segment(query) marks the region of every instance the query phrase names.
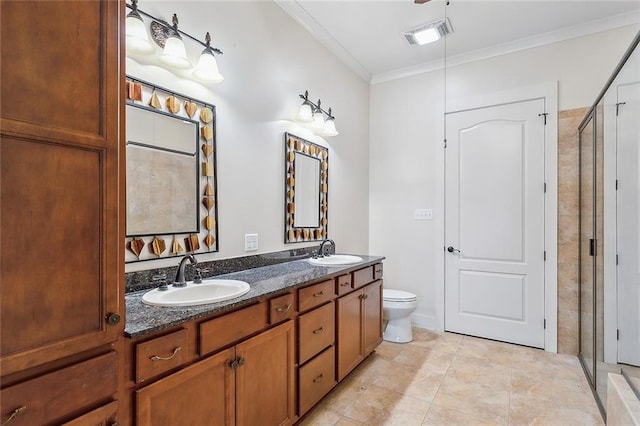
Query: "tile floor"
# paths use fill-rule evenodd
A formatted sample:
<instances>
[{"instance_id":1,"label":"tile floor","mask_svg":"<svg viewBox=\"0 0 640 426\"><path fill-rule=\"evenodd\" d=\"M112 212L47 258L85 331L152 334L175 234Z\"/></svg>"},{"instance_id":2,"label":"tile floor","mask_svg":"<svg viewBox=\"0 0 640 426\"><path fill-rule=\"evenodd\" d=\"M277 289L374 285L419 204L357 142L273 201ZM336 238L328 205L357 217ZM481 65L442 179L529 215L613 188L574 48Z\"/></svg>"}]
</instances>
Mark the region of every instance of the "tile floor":
<instances>
[{"instance_id":1,"label":"tile floor","mask_svg":"<svg viewBox=\"0 0 640 426\"><path fill-rule=\"evenodd\" d=\"M406 344L384 343L302 421L302 425L532 425L584 426L604 424L585 377L576 357L564 355L549 354L544 351L451 333L438 333L415 328L413 342Z\"/></svg>"}]
</instances>

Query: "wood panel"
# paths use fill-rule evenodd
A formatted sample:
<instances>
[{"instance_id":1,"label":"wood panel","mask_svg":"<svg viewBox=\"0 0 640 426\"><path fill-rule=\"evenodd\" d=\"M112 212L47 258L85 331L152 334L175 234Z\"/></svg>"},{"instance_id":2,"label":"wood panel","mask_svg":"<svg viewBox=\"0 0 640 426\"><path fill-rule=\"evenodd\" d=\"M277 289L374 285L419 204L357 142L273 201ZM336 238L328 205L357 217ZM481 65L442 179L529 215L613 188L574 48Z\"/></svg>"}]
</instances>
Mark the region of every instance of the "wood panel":
<instances>
[{"instance_id":1,"label":"wood panel","mask_svg":"<svg viewBox=\"0 0 640 426\"><path fill-rule=\"evenodd\" d=\"M63 423L63 426L115 426L117 423L117 418L118 402L114 401L78 417L71 421Z\"/></svg>"},{"instance_id":2,"label":"wood panel","mask_svg":"<svg viewBox=\"0 0 640 426\"><path fill-rule=\"evenodd\" d=\"M298 295L299 313L321 305L333 299L334 297L334 280L327 280L298 290Z\"/></svg>"},{"instance_id":3,"label":"wood panel","mask_svg":"<svg viewBox=\"0 0 640 426\"><path fill-rule=\"evenodd\" d=\"M117 356L114 351L106 354L13 386L3 389L0 404L0 418L4 422L10 417L12 412L21 407L26 408L10 422L12 426L26 425L49 424L53 423L70 413L81 409L99 401L113 396L117 390Z\"/></svg>"},{"instance_id":4,"label":"wood panel","mask_svg":"<svg viewBox=\"0 0 640 426\"><path fill-rule=\"evenodd\" d=\"M288 293L269 300L269 324L275 324L287 319L293 318L296 316L295 301L294 293Z\"/></svg>"},{"instance_id":5,"label":"wood panel","mask_svg":"<svg viewBox=\"0 0 640 426\"><path fill-rule=\"evenodd\" d=\"M0 1L0 58L2 65L0 76L0 188L0 221L2 232L0 260L2 283L0 290L0 375L4 376L115 341L124 324L106 325L108 313L124 314L119 289L122 285L124 228L120 227L119 174L119 99L123 74L119 69L119 14L123 9L123 1L78 2L73 8L63 1Z\"/></svg>"},{"instance_id":6,"label":"wood panel","mask_svg":"<svg viewBox=\"0 0 640 426\"><path fill-rule=\"evenodd\" d=\"M363 311L363 340L364 354L366 355L372 352L382 341L382 281L380 280L369 285L364 288Z\"/></svg>"},{"instance_id":7,"label":"wood panel","mask_svg":"<svg viewBox=\"0 0 640 426\"><path fill-rule=\"evenodd\" d=\"M353 272L353 277L352 284L354 289L359 288L373 281L374 277L374 266L369 266L367 267Z\"/></svg>"},{"instance_id":8,"label":"wood panel","mask_svg":"<svg viewBox=\"0 0 640 426\"><path fill-rule=\"evenodd\" d=\"M334 303L329 303L313 310L303 315L298 318L298 342L299 352L298 363L302 364L335 342L335 316Z\"/></svg>"},{"instance_id":9,"label":"wood panel","mask_svg":"<svg viewBox=\"0 0 640 426\"><path fill-rule=\"evenodd\" d=\"M334 387L336 383L335 374L335 347L331 346L304 366L299 369L299 415L303 415L307 411Z\"/></svg>"},{"instance_id":10,"label":"wood panel","mask_svg":"<svg viewBox=\"0 0 640 426\"><path fill-rule=\"evenodd\" d=\"M257 332L267 327L267 303L263 302L251 306L200 324L200 355L204 355L212 352L224 346L232 343Z\"/></svg>"},{"instance_id":11,"label":"wood panel","mask_svg":"<svg viewBox=\"0 0 640 426\"><path fill-rule=\"evenodd\" d=\"M231 348L168 376L135 392L137 405L136 409L135 424L139 426L180 425L234 425L234 405L235 385L234 372L229 365L234 358L234 349Z\"/></svg>"},{"instance_id":12,"label":"wood panel","mask_svg":"<svg viewBox=\"0 0 640 426\"><path fill-rule=\"evenodd\" d=\"M237 359L242 359L243 363L236 370L236 412L238 425L285 425L292 424L295 416L295 378L294 341L294 321L288 321L236 346L236 353Z\"/></svg>"},{"instance_id":13,"label":"wood panel","mask_svg":"<svg viewBox=\"0 0 640 426\"><path fill-rule=\"evenodd\" d=\"M3 65L0 77L0 107L3 117L49 127L65 129L96 135L104 133L103 116L105 85L102 79L103 49L102 43L106 3L97 1L75 2L72 8L64 1L2 1L0 8L0 19L2 30L1 61Z\"/></svg>"},{"instance_id":14,"label":"wood panel","mask_svg":"<svg viewBox=\"0 0 640 426\"><path fill-rule=\"evenodd\" d=\"M162 373L178 367L192 358L192 354L189 353L188 336L187 330L182 329L165 336L159 337L149 341L136 345L136 382L140 383Z\"/></svg>"},{"instance_id":15,"label":"wood panel","mask_svg":"<svg viewBox=\"0 0 640 426\"><path fill-rule=\"evenodd\" d=\"M362 328L361 324L362 312L362 291L356 291L340 298L336 300L337 322L337 348L338 352L337 359L338 365L337 370L338 376L338 380L342 380L353 368L358 365L363 358L362 345Z\"/></svg>"}]
</instances>

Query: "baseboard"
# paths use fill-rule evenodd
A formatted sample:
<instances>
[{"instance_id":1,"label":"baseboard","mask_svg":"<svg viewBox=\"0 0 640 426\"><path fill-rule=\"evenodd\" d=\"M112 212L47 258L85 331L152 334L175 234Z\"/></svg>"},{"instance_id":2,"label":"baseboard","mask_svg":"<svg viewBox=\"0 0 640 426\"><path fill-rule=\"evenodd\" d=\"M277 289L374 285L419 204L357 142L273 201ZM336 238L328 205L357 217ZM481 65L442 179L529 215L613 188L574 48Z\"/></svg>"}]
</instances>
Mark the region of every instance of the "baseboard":
<instances>
[{"instance_id":1,"label":"baseboard","mask_svg":"<svg viewBox=\"0 0 640 426\"><path fill-rule=\"evenodd\" d=\"M435 331L437 322L435 317L433 316L421 314L411 314L411 321L412 325L416 327L421 328L427 329Z\"/></svg>"}]
</instances>

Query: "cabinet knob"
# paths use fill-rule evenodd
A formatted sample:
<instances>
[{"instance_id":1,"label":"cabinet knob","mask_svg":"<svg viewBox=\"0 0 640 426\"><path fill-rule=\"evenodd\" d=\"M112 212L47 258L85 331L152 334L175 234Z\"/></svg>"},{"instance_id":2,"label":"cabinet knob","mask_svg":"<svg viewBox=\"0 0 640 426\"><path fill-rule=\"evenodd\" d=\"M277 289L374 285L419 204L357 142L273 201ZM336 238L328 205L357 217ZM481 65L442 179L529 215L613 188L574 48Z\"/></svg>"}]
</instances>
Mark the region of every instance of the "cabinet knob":
<instances>
[{"instance_id":1,"label":"cabinet knob","mask_svg":"<svg viewBox=\"0 0 640 426\"><path fill-rule=\"evenodd\" d=\"M111 313L107 315L107 324L110 325L116 325L120 322L121 318L121 316L117 313Z\"/></svg>"}]
</instances>

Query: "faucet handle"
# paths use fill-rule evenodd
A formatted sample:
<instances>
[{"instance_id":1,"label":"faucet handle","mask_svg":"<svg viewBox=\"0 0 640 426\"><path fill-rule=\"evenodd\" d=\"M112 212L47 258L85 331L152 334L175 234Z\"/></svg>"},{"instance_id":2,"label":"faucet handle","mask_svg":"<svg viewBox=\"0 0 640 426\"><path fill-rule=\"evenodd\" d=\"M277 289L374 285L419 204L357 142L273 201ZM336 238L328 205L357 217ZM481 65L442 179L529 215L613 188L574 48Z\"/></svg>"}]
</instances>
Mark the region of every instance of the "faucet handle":
<instances>
[{"instance_id":1,"label":"faucet handle","mask_svg":"<svg viewBox=\"0 0 640 426\"><path fill-rule=\"evenodd\" d=\"M158 290L161 291L165 291L168 289L166 279L167 278L166 274L156 274L158 275L153 275L151 280L153 284L158 286Z\"/></svg>"},{"instance_id":2,"label":"faucet handle","mask_svg":"<svg viewBox=\"0 0 640 426\"><path fill-rule=\"evenodd\" d=\"M203 271L205 273L210 272L210 269L208 268L201 268L195 267L196 275L193 282L195 283L193 284L198 284L202 283L202 275Z\"/></svg>"}]
</instances>

